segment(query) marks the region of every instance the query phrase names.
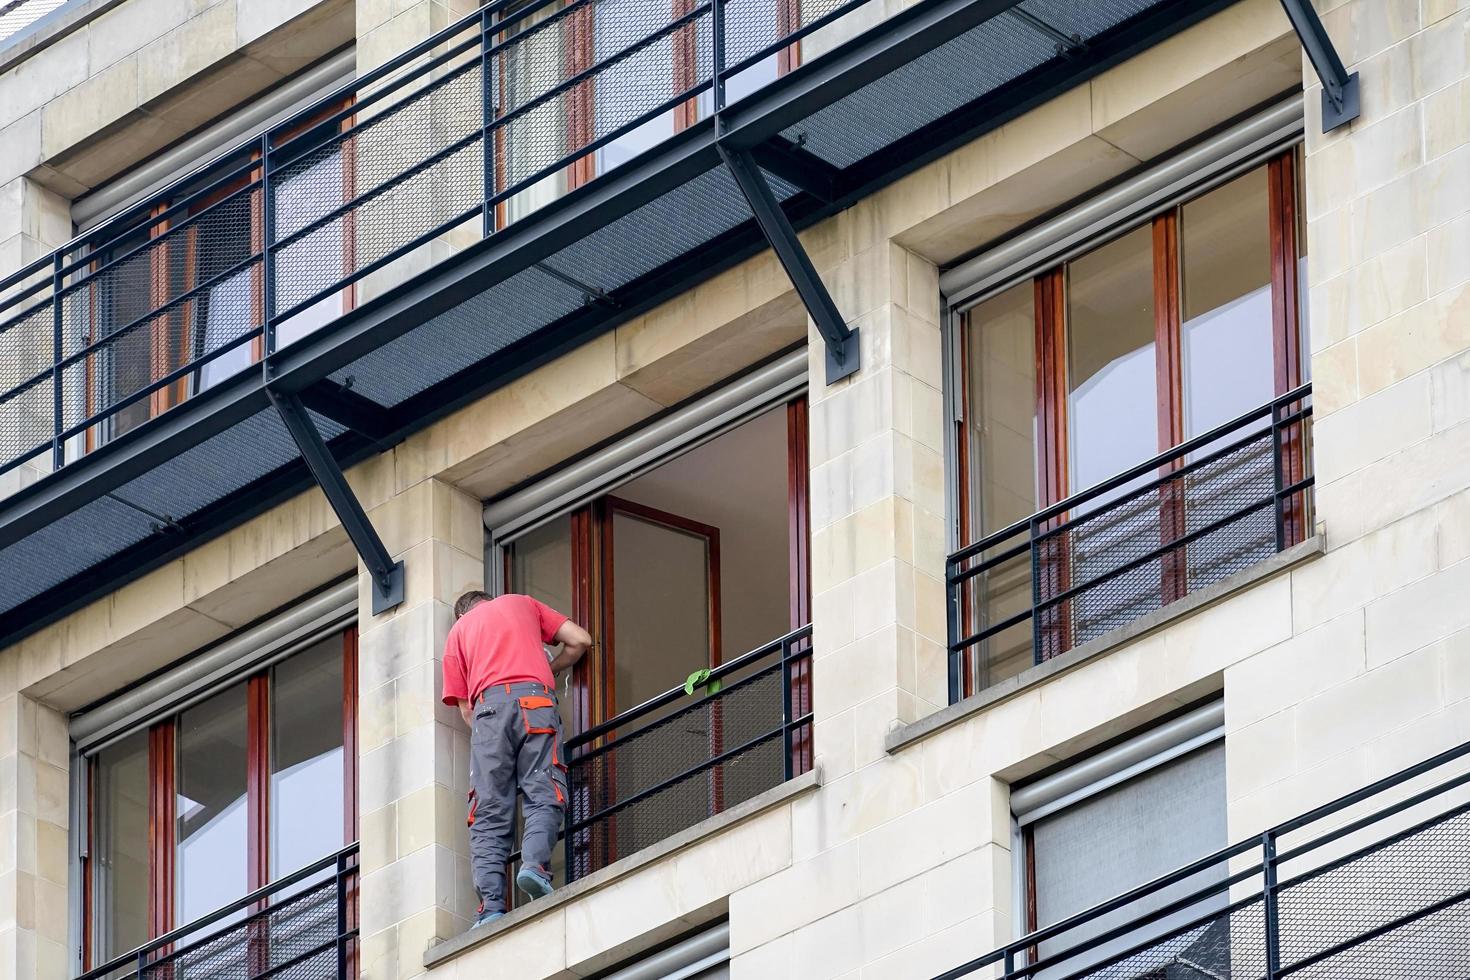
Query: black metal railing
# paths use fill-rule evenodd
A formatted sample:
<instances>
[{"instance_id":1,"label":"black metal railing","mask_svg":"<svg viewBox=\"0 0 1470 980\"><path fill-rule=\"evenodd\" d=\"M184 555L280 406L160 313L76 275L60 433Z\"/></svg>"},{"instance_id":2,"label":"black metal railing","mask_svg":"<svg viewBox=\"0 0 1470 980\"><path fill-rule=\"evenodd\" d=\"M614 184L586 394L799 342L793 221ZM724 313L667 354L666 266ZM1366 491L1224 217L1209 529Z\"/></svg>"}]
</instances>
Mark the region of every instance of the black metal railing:
<instances>
[{"instance_id":1,"label":"black metal railing","mask_svg":"<svg viewBox=\"0 0 1470 980\"><path fill-rule=\"evenodd\" d=\"M358 845L354 843L337 852L83 974L78 980L187 980L194 977L215 980L345 980L356 975L358 952Z\"/></svg>"},{"instance_id":2,"label":"black metal railing","mask_svg":"<svg viewBox=\"0 0 1470 980\"><path fill-rule=\"evenodd\" d=\"M949 697L953 702L1109 632L1307 538L1311 525L1311 390L1308 384L953 553L946 562L949 631Z\"/></svg>"},{"instance_id":3,"label":"black metal railing","mask_svg":"<svg viewBox=\"0 0 1470 980\"><path fill-rule=\"evenodd\" d=\"M574 880L666 838L809 770L812 764L811 626L805 626L712 670L709 677L719 688L689 695L680 685L567 741L570 801L563 838L566 881Z\"/></svg>"},{"instance_id":4,"label":"black metal railing","mask_svg":"<svg viewBox=\"0 0 1470 980\"><path fill-rule=\"evenodd\" d=\"M584 183L726 103L726 82L742 97L761 83L778 53L870 0L807 0L796 19L768 17L771 0L496 0L69 244L0 280L0 473L34 459L54 470L252 364L266 373L272 355L385 285L379 273L396 266L407 276L453 249L493 235L574 183ZM588 302L602 298L598 288L585 287ZM546 274L565 280L568 271L546 267Z\"/></svg>"},{"instance_id":5,"label":"black metal railing","mask_svg":"<svg viewBox=\"0 0 1470 980\"><path fill-rule=\"evenodd\" d=\"M1468 742L1053 925L1040 929L942 975L938 980L957 980L986 968L1002 968L1001 980L1025 978L1197 980L1271 980L1291 976L1346 980L1411 977L1421 980L1461 980L1470 973L1470 785L1464 763L1470 747Z\"/></svg>"}]
</instances>

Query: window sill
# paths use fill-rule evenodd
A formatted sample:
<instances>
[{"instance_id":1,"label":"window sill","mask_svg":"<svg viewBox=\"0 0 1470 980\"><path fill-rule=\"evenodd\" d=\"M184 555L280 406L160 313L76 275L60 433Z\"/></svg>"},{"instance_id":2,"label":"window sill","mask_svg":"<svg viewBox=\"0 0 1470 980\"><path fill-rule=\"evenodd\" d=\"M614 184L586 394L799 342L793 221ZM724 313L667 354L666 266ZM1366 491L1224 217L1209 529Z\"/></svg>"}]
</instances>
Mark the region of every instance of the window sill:
<instances>
[{"instance_id":1,"label":"window sill","mask_svg":"<svg viewBox=\"0 0 1470 980\"><path fill-rule=\"evenodd\" d=\"M482 944L610 884L704 839L714 836L751 817L813 791L822 784L819 767L768 790L728 810L558 889L551 895L516 909L492 924L469 930L462 934L432 946L424 954L423 962L427 968L433 969Z\"/></svg>"},{"instance_id":2,"label":"window sill","mask_svg":"<svg viewBox=\"0 0 1470 980\"><path fill-rule=\"evenodd\" d=\"M1235 593L1242 591L1325 553L1325 536L1318 534L1313 537L1119 628L1001 682L889 734L885 746L888 753L895 753L945 728L963 721L993 705L1108 653L1144 635L1163 628Z\"/></svg>"}]
</instances>

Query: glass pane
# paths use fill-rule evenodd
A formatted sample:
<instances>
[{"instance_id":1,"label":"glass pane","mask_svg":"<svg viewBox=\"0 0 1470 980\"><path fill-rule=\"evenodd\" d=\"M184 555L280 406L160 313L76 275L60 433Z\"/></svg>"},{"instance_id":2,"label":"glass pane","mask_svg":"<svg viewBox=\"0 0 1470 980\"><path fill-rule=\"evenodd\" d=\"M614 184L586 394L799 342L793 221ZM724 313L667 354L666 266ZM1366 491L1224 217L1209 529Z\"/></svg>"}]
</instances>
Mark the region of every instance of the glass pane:
<instances>
[{"instance_id":1,"label":"glass pane","mask_svg":"<svg viewBox=\"0 0 1470 980\"><path fill-rule=\"evenodd\" d=\"M1305 164L1303 149L1299 146L1294 152L1294 173L1296 177L1295 196L1295 213L1297 220L1295 237L1298 257L1297 280L1297 294L1301 383L1311 379L1312 350L1309 312L1308 241L1304 180Z\"/></svg>"},{"instance_id":2,"label":"glass pane","mask_svg":"<svg viewBox=\"0 0 1470 980\"><path fill-rule=\"evenodd\" d=\"M1038 508L1034 284L1028 280L982 303L968 313L969 441L972 541L1031 516ZM974 578L968 597L969 630L978 631L1024 611L1031 603L1031 562L1024 554ZM1032 631L1029 623L1020 623L985 640L974 648L973 676L976 689L983 689L1032 665ZM1007 540L1001 548L1017 543Z\"/></svg>"},{"instance_id":3,"label":"glass pane","mask_svg":"<svg viewBox=\"0 0 1470 980\"><path fill-rule=\"evenodd\" d=\"M1084 490L1158 453L1152 236L1146 225L1072 262L1069 269L1068 309L1069 449L1071 492Z\"/></svg>"},{"instance_id":4,"label":"glass pane","mask_svg":"<svg viewBox=\"0 0 1470 980\"><path fill-rule=\"evenodd\" d=\"M704 537L617 511L613 517L615 711L620 713L684 682L689 673L709 665L709 544Z\"/></svg>"},{"instance_id":5,"label":"glass pane","mask_svg":"<svg viewBox=\"0 0 1470 980\"><path fill-rule=\"evenodd\" d=\"M338 850L346 843L344 811L343 716L343 636L337 633L272 668L270 704L270 868L273 881Z\"/></svg>"},{"instance_id":6,"label":"glass pane","mask_svg":"<svg viewBox=\"0 0 1470 980\"><path fill-rule=\"evenodd\" d=\"M179 718L176 757L176 849L177 898L175 919L179 924L189 922L247 894L247 730L246 685L239 684L183 712Z\"/></svg>"},{"instance_id":7,"label":"glass pane","mask_svg":"<svg viewBox=\"0 0 1470 980\"><path fill-rule=\"evenodd\" d=\"M95 761L92 870L94 941L94 963L104 962L138 947L148 939L149 850L148 821L148 733L144 729L98 752Z\"/></svg>"},{"instance_id":8,"label":"glass pane","mask_svg":"<svg viewBox=\"0 0 1470 980\"><path fill-rule=\"evenodd\" d=\"M662 37L599 71L593 86L596 92L596 132L599 137L619 128L673 96L675 50L686 56L688 41L684 31ZM601 65L669 24L671 8L632 0L600 0L595 9L595 60ZM666 111L598 150L599 172L607 172L675 133L675 113Z\"/></svg>"},{"instance_id":9,"label":"glass pane","mask_svg":"<svg viewBox=\"0 0 1470 980\"><path fill-rule=\"evenodd\" d=\"M564 515L517 538L510 546L510 589L514 592L531 596L565 615L571 615L573 600L571 517ZM570 685L573 671L567 670L558 679L559 707L565 732L569 734L577 730L573 725L573 702Z\"/></svg>"},{"instance_id":10,"label":"glass pane","mask_svg":"<svg viewBox=\"0 0 1470 980\"><path fill-rule=\"evenodd\" d=\"M1185 436L1191 438L1268 402L1274 393L1273 335L1267 170L1261 167L1189 203L1181 208L1182 334Z\"/></svg>"}]
</instances>

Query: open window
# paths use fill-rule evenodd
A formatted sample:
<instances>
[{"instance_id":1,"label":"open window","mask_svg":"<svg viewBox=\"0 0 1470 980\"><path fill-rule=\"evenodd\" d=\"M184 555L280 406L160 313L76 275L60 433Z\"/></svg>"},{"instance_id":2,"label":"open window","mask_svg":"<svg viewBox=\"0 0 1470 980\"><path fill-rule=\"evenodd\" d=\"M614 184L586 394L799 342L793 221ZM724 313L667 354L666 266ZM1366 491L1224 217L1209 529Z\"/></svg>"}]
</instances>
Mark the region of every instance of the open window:
<instances>
[{"instance_id":1,"label":"open window","mask_svg":"<svg viewBox=\"0 0 1470 980\"><path fill-rule=\"evenodd\" d=\"M608 476L531 526L510 531L491 548L506 590L529 593L586 625L594 638L593 651L558 681L571 773L571 848L558 848L552 867L560 883L641 849L809 768L811 763L806 498L806 402L799 398L767 407L617 476ZM688 695L683 684L702 670L716 675Z\"/></svg>"}]
</instances>

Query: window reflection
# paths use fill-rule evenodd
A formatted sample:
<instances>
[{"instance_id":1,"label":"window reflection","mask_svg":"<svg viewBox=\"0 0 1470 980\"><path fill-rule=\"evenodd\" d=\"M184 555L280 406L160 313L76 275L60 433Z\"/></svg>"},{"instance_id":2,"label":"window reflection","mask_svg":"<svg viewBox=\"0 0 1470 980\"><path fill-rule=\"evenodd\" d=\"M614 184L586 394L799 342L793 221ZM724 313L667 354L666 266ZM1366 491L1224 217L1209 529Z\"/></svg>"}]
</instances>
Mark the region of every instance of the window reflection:
<instances>
[{"instance_id":1,"label":"window reflection","mask_svg":"<svg viewBox=\"0 0 1470 980\"><path fill-rule=\"evenodd\" d=\"M1274 394L1273 335L1267 173L1260 168L1183 206L1181 211L1183 404L1186 439L1198 435L1268 402Z\"/></svg>"},{"instance_id":2,"label":"window reflection","mask_svg":"<svg viewBox=\"0 0 1470 980\"><path fill-rule=\"evenodd\" d=\"M176 772L176 875L177 885L176 922L187 923L247 894L247 726L246 685L239 684L183 712L179 718Z\"/></svg>"},{"instance_id":3,"label":"window reflection","mask_svg":"<svg viewBox=\"0 0 1470 980\"><path fill-rule=\"evenodd\" d=\"M335 634L273 668L270 701L271 724L270 801L270 867L272 879L282 877L344 847L343 668L342 637Z\"/></svg>"},{"instance_id":4,"label":"window reflection","mask_svg":"<svg viewBox=\"0 0 1470 980\"><path fill-rule=\"evenodd\" d=\"M91 864L94 909L94 961L103 962L135 949L148 939L149 854L148 849L148 732L139 731L100 751L95 758L93 846Z\"/></svg>"},{"instance_id":5,"label":"window reflection","mask_svg":"<svg viewBox=\"0 0 1470 980\"><path fill-rule=\"evenodd\" d=\"M1158 428L1152 238L1150 228L1142 227L1090 253L1071 263L1068 302L1069 456L1072 492L1084 490L1158 453Z\"/></svg>"}]
</instances>

